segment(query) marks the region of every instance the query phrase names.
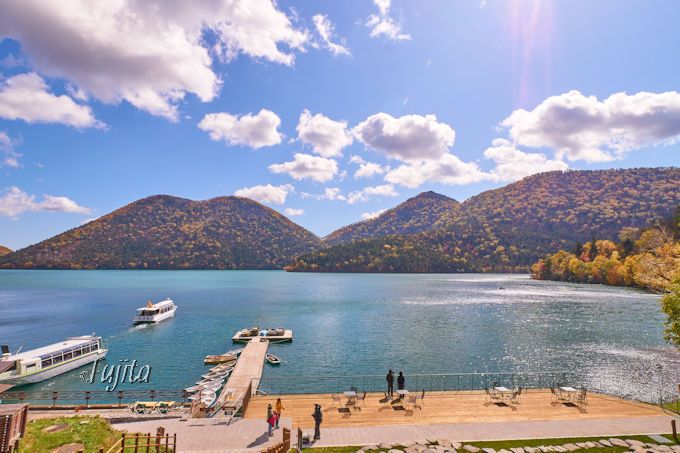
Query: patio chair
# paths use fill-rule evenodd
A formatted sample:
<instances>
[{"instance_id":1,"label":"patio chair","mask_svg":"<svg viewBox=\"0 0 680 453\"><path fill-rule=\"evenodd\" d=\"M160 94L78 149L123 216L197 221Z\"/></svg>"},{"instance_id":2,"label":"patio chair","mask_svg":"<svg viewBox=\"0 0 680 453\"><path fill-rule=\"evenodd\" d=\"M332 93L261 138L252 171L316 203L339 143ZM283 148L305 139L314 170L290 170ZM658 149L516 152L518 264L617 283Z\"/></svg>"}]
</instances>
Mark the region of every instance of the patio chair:
<instances>
[{"instance_id":1,"label":"patio chair","mask_svg":"<svg viewBox=\"0 0 680 453\"><path fill-rule=\"evenodd\" d=\"M495 392L493 392L487 387L485 387L485 391L486 397L487 398L486 402L491 402L494 400L500 400L500 396Z\"/></svg>"},{"instance_id":2,"label":"patio chair","mask_svg":"<svg viewBox=\"0 0 680 453\"><path fill-rule=\"evenodd\" d=\"M518 404L520 403L520 399L522 392L522 387L517 388L519 389L513 391L510 399L512 403Z\"/></svg>"},{"instance_id":3,"label":"patio chair","mask_svg":"<svg viewBox=\"0 0 680 453\"><path fill-rule=\"evenodd\" d=\"M358 404L358 402L359 402L363 403L365 401L367 393L365 390L362 394L357 394L356 400Z\"/></svg>"},{"instance_id":4,"label":"patio chair","mask_svg":"<svg viewBox=\"0 0 680 453\"><path fill-rule=\"evenodd\" d=\"M342 397L338 395L334 394L331 394L332 401L334 406L336 403L342 403Z\"/></svg>"},{"instance_id":5,"label":"patio chair","mask_svg":"<svg viewBox=\"0 0 680 453\"><path fill-rule=\"evenodd\" d=\"M164 402L160 402L157 407L158 413L161 414L168 414L169 412L170 406L169 404Z\"/></svg>"},{"instance_id":6,"label":"patio chair","mask_svg":"<svg viewBox=\"0 0 680 453\"><path fill-rule=\"evenodd\" d=\"M146 414L146 407L145 405L135 404L134 409L134 413L138 415L141 415Z\"/></svg>"},{"instance_id":7,"label":"patio chair","mask_svg":"<svg viewBox=\"0 0 680 453\"><path fill-rule=\"evenodd\" d=\"M581 387L577 396L576 397L576 404L579 405L587 405L587 390L583 387Z\"/></svg>"}]
</instances>

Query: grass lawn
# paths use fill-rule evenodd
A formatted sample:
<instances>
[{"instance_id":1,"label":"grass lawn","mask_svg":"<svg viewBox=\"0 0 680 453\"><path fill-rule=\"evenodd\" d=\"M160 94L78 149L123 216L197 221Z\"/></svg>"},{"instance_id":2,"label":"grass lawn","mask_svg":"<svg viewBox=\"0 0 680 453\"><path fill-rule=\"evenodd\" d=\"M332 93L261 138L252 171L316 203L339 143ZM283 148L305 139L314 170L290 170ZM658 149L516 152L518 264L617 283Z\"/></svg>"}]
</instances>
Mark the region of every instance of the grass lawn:
<instances>
[{"instance_id":1,"label":"grass lawn","mask_svg":"<svg viewBox=\"0 0 680 453\"><path fill-rule=\"evenodd\" d=\"M96 453L99 448L107 449L119 439L120 433L114 430L106 420L98 417L63 417L37 420L28 423L26 433L20 444L19 453L49 453L60 446L71 443L80 443L85 446L84 451ZM49 426L65 424L69 427L57 432L48 433L43 430ZM86 421L88 423L80 423Z\"/></svg>"},{"instance_id":2,"label":"grass lawn","mask_svg":"<svg viewBox=\"0 0 680 453\"><path fill-rule=\"evenodd\" d=\"M563 445L567 443L571 443L591 441L599 441L602 437L585 438L561 438L545 439L523 440L497 441L479 442L464 442L467 444L482 448L492 448L496 450L507 449L518 447L529 447ZM350 446L348 447L335 447L313 448L302 449L311 453L352 453L358 450L362 446ZM588 453L604 452L615 453L629 451L629 448L612 446L612 448L588 449ZM621 436L622 439L632 439L639 440L646 443L658 443L647 436ZM667 438L672 441L672 435L663 435ZM383 453L387 450L379 450ZM378 453L377 450L371 453Z\"/></svg>"}]
</instances>

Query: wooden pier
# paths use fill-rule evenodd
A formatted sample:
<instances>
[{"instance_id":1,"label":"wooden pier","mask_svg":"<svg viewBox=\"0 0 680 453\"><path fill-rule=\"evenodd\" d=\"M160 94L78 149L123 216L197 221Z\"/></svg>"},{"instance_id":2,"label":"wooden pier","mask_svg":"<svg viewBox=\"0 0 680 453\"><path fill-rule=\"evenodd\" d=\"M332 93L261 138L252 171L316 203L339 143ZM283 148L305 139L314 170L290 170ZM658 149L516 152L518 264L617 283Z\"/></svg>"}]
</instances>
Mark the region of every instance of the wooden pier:
<instances>
[{"instance_id":1,"label":"wooden pier","mask_svg":"<svg viewBox=\"0 0 680 453\"><path fill-rule=\"evenodd\" d=\"M248 342L239 357L233 371L221 391L216 407L221 408L221 416L238 410L249 399L251 394L254 394L262 374L266 355L270 341L257 337Z\"/></svg>"}]
</instances>

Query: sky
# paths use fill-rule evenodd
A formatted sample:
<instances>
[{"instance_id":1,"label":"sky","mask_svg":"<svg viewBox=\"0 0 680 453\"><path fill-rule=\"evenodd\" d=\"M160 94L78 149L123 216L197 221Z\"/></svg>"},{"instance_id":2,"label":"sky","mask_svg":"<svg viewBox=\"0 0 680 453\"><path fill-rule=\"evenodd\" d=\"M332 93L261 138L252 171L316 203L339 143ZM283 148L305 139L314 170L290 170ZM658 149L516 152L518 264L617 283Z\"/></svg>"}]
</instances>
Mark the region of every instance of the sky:
<instances>
[{"instance_id":1,"label":"sky","mask_svg":"<svg viewBox=\"0 0 680 453\"><path fill-rule=\"evenodd\" d=\"M78 226L143 197L161 193L197 200L228 195L246 196L265 203L321 237L348 223L370 218L423 191L432 190L460 200L539 172L558 170L675 166L680 162L680 62L678 58L680 3L671 1L506 0L407 1L403 0L294 1L246 0L120 0L93 3L82 0L5 0L0 7L0 243L16 250Z\"/></svg>"}]
</instances>

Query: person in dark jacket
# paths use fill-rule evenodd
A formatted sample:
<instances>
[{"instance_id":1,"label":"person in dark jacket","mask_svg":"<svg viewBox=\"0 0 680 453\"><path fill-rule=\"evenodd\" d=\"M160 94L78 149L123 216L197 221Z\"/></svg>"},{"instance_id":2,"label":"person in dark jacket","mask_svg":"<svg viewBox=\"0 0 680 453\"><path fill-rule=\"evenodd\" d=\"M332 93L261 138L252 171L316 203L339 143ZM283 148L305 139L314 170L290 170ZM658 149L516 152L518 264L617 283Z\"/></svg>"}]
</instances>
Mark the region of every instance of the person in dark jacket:
<instances>
[{"instance_id":1,"label":"person in dark jacket","mask_svg":"<svg viewBox=\"0 0 680 453\"><path fill-rule=\"evenodd\" d=\"M392 370L390 369L386 377L387 385L387 395L389 396L393 396L394 390L394 374Z\"/></svg>"},{"instance_id":2,"label":"person in dark jacket","mask_svg":"<svg viewBox=\"0 0 680 453\"><path fill-rule=\"evenodd\" d=\"M319 404L315 404L315 408L314 412L312 416L315 422L315 427L314 440L316 440L320 439L320 424L321 426L323 415L322 417L321 407Z\"/></svg>"},{"instance_id":3,"label":"person in dark jacket","mask_svg":"<svg viewBox=\"0 0 680 453\"><path fill-rule=\"evenodd\" d=\"M405 378L402 372L400 370L397 381L398 389L399 390L404 390L405 388Z\"/></svg>"}]
</instances>

